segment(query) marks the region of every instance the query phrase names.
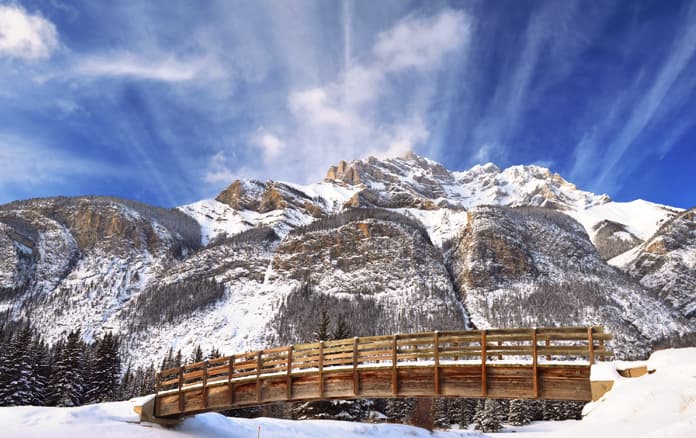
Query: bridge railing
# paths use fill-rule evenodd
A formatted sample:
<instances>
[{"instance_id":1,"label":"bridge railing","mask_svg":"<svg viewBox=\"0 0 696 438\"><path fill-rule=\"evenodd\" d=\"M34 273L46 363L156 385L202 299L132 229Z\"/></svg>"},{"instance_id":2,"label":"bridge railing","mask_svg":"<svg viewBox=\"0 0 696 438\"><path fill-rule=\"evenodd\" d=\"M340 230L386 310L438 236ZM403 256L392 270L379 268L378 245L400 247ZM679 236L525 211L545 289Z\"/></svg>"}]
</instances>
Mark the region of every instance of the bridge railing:
<instances>
[{"instance_id":1,"label":"bridge railing","mask_svg":"<svg viewBox=\"0 0 696 438\"><path fill-rule=\"evenodd\" d=\"M612 355L605 343L613 338L600 327L568 328L498 329L471 331L448 331L364 337L327 341L274 348L223 357L165 370L158 373L156 380L156 393L179 392L186 388L215 384L287 376L288 382L293 376L308 373L327 373L352 369L357 378L358 369L373 368L392 368L396 380L397 369L422 366L433 367L437 371L440 365L480 365L485 376L485 367L500 364L520 364L533 367L567 363L591 365L597 357L604 358Z\"/></svg>"}]
</instances>

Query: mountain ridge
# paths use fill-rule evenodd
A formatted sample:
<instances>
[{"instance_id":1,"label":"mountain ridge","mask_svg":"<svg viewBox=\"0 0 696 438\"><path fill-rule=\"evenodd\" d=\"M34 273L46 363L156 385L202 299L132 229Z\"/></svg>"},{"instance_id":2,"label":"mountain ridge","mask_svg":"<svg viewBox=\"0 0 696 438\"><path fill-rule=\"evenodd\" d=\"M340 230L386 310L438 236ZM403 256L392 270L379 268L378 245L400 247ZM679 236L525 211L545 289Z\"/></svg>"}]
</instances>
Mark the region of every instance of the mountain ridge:
<instances>
[{"instance_id":1,"label":"mountain ridge","mask_svg":"<svg viewBox=\"0 0 696 438\"><path fill-rule=\"evenodd\" d=\"M507 318L525 324L602 324L612 328L623 345L616 350L627 357L645 354L653 337L667 338L694 332L689 294L659 293L658 286L643 282L644 273L610 266L621 256L637 250L664 225L683 213L678 209L639 200L623 204L581 189L541 166L513 166L503 170L492 164L479 165L465 171L450 171L437 162L411 153L400 158L355 160L330 167L324 180L307 186L277 181L235 180L216 197L168 210L116 198L94 197L56 198L22 201L0 206L0 308L15 317L30 317L50 341L78 325L86 336L110 330L128 334L124 347L133 351L136 364L159 359L170 347L190 352L195 344L232 351L260 348L275 343L306 341L312 334L313 314L307 314L302 307L326 306L333 322L346 319L356 335L378 334L375 330L400 331L499 325ZM581 311L544 319L542 300L544 296L577 308ZM682 285L696 277L692 270L676 267ZM499 298L496 310L482 304L492 290ZM476 272L477 282L463 281L463 272ZM696 251L690 240L682 251ZM530 309L517 309L523 301Z\"/></svg>"}]
</instances>

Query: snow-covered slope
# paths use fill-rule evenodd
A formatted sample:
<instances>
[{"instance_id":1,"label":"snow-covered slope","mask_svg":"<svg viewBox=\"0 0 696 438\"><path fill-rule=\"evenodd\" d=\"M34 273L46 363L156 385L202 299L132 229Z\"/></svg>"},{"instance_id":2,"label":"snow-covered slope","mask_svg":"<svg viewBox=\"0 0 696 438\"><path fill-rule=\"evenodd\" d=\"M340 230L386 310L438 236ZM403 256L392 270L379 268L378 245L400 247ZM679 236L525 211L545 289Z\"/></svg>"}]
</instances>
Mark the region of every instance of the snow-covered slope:
<instances>
[{"instance_id":1,"label":"snow-covered slope","mask_svg":"<svg viewBox=\"0 0 696 438\"><path fill-rule=\"evenodd\" d=\"M610 259L634 248L652 236L663 223L680 213L683 210L645 201L640 199L630 202L614 202L593 206L587 209L569 210L565 212L574 218L584 226L588 234L604 259Z\"/></svg>"},{"instance_id":2,"label":"snow-covered slope","mask_svg":"<svg viewBox=\"0 0 696 438\"><path fill-rule=\"evenodd\" d=\"M516 438L545 438L554 437L575 438L598 437L627 438L686 438L695 436L696 426L696 348L660 350L652 354L646 366L655 372L638 378L621 378L617 376L613 388L599 400L585 406L583 421L539 422L524 427L509 427L499 434L488 434L492 436L508 437L511 431Z\"/></svg>"}]
</instances>

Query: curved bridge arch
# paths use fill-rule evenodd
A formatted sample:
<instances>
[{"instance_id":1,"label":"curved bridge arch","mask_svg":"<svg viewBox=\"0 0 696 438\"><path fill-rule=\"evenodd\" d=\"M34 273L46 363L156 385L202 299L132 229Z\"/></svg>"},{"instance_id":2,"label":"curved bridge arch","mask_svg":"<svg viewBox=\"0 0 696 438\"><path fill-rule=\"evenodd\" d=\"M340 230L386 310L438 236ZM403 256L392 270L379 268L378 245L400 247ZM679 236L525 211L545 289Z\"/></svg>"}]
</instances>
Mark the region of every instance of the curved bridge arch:
<instances>
[{"instance_id":1,"label":"curved bridge arch","mask_svg":"<svg viewBox=\"0 0 696 438\"><path fill-rule=\"evenodd\" d=\"M223 357L163 371L157 375L154 415L159 418L176 418L197 413L260 405L275 402L338 399L408 397L518 398L591 401L590 368L596 357L603 358L612 355L604 343L612 338L602 327L574 327L435 332L363 337L281 347Z\"/></svg>"}]
</instances>

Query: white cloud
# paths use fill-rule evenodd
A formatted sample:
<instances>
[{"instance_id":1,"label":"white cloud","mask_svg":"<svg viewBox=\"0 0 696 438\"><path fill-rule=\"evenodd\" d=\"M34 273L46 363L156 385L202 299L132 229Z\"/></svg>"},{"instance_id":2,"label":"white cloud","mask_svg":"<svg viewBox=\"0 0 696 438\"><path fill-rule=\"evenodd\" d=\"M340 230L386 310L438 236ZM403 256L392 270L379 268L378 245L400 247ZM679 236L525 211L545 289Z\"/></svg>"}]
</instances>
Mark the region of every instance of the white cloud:
<instances>
[{"instance_id":1,"label":"white cloud","mask_svg":"<svg viewBox=\"0 0 696 438\"><path fill-rule=\"evenodd\" d=\"M328 95L327 90L320 88L314 88L314 89L292 92L289 97L289 107L295 114L301 117L306 117L306 120L314 124L321 125L329 125L348 126L350 123L350 116L340 109L333 106L328 100Z\"/></svg>"},{"instance_id":2,"label":"white cloud","mask_svg":"<svg viewBox=\"0 0 696 438\"><path fill-rule=\"evenodd\" d=\"M496 163L500 163L506 160L506 149L502 145L495 143L485 143L481 145L472 158L473 162L477 164L482 164L490 162Z\"/></svg>"},{"instance_id":3,"label":"white cloud","mask_svg":"<svg viewBox=\"0 0 696 438\"><path fill-rule=\"evenodd\" d=\"M216 184L223 183L228 184L235 179L235 175L228 166L227 159L223 151L220 151L211 158L208 168L204 177L204 181L210 184Z\"/></svg>"},{"instance_id":4,"label":"white cloud","mask_svg":"<svg viewBox=\"0 0 696 438\"><path fill-rule=\"evenodd\" d=\"M167 82L182 82L192 80L202 75L211 76L218 72L214 65L202 59L179 59L175 57L163 57L159 55L152 56L136 55L132 53L117 53L117 54L93 56L84 58L77 63L76 72L81 75L99 77L130 77L140 79Z\"/></svg>"},{"instance_id":5,"label":"white cloud","mask_svg":"<svg viewBox=\"0 0 696 438\"><path fill-rule=\"evenodd\" d=\"M54 24L39 15L31 15L19 6L15 5L0 5L0 56L14 57L30 60L47 59L58 47L58 35Z\"/></svg>"},{"instance_id":6,"label":"white cloud","mask_svg":"<svg viewBox=\"0 0 696 438\"><path fill-rule=\"evenodd\" d=\"M423 69L430 69L438 67L444 60L444 55L460 47L463 42L469 38L469 22L464 14L451 11L447 11L431 17L410 17L400 22L391 29L379 35L378 39L373 49L375 55L388 71L394 71L408 68Z\"/></svg>"},{"instance_id":7,"label":"white cloud","mask_svg":"<svg viewBox=\"0 0 696 438\"><path fill-rule=\"evenodd\" d=\"M286 146L284 142L276 136L267 132L262 132L255 140L255 145L259 147L263 152L264 160L267 163L273 160L279 156Z\"/></svg>"}]
</instances>

